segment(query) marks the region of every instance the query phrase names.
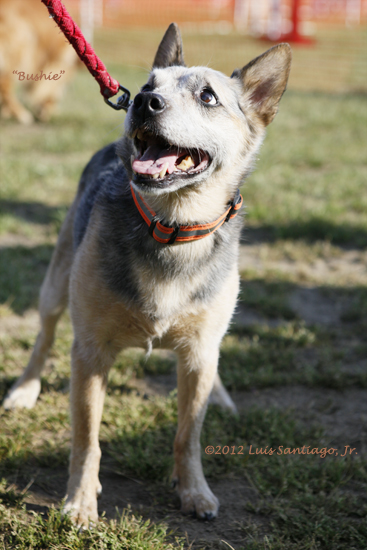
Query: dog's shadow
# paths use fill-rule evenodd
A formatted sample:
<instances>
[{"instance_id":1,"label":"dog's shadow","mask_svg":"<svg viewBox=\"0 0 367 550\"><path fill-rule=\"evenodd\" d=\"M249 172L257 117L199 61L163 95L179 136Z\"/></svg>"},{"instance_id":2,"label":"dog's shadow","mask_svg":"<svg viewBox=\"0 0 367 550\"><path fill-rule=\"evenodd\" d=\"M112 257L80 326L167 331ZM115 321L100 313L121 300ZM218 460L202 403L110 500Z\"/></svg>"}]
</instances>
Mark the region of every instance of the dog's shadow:
<instances>
[{"instance_id":1,"label":"dog's shadow","mask_svg":"<svg viewBox=\"0 0 367 550\"><path fill-rule=\"evenodd\" d=\"M59 224L65 216L68 206L64 205L54 206L47 205L43 203L35 201L30 202L6 199L0 199L0 219L2 216L9 215L30 223L46 225L51 224Z\"/></svg>"},{"instance_id":2,"label":"dog's shadow","mask_svg":"<svg viewBox=\"0 0 367 550\"><path fill-rule=\"evenodd\" d=\"M348 248L359 249L363 249L367 248L367 231L364 226L347 223L338 223L320 218L315 217L304 220L296 220L281 224L267 224L256 227L247 227L246 222L241 234L241 244L251 244L274 243L279 240L304 241L308 243L314 243L322 241L335 245Z\"/></svg>"},{"instance_id":3,"label":"dog's shadow","mask_svg":"<svg viewBox=\"0 0 367 550\"><path fill-rule=\"evenodd\" d=\"M37 307L39 290L46 272L53 250L53 246L48 244L40 244L42 245L30 246L19 245L13 246L5 246L0 248L0 304L5 304L16 314L21 315L28 309Z\"/></svg>"}]
</instances>

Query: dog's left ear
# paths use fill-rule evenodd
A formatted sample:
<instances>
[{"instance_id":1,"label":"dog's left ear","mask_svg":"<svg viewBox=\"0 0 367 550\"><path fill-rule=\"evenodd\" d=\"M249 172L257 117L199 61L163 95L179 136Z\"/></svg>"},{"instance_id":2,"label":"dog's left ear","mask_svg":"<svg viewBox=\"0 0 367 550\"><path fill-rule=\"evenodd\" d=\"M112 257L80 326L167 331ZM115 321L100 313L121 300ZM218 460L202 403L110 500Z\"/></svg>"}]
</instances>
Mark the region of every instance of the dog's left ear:
<instances>
[{"instance_id":1,"label":"dog's left ear","mask_svg":"<svg viewBox=\"0 0 367 550\"><path fill-rule=\"evenodd\" d=\"M183 46L180 32L176 23L171 23L166 32L158 48L153 64L153 68L164 68L178 65L185 66L183 55Z\"/></svg>"},{"instance_id":2,"label":"dog's left ear","mask_svg":"<svg viewBox=\"0 0 367 550\"><path fill-rule=\"evenodd\" d=\"M255 111L266 125L270 124L277 112L279 102L286 88L289 75L292 55L290 45L283 43L273 47L263 54L253 60L241 69L237 69L232 73L232 78L237 78L241 80L243 87L243 94L241 103L246 107L250 103Z\"/></svg>"}]
</instances>

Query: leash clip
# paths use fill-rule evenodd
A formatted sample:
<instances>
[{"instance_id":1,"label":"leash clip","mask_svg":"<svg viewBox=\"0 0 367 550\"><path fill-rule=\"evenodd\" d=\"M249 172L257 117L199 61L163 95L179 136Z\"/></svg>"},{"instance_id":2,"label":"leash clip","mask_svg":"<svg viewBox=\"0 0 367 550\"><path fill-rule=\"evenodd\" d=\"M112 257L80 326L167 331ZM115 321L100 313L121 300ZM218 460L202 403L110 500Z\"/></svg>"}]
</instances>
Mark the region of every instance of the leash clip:
<instances>
[{"instance_id":1,"label":"leash clip","mask_svg":"<svg viewBox=\"0 0 367 550\"><path fill-rule=\"evenodd\" d=\"M125 93L118 98L116 103L114 103L107 98L104 98L104 101L111 107L116 110L123 110L127 111L131 104L132 104L132 100L130 100L130 91L119 84L119 90L123 91Z\"/></svg>"}]
</instances>

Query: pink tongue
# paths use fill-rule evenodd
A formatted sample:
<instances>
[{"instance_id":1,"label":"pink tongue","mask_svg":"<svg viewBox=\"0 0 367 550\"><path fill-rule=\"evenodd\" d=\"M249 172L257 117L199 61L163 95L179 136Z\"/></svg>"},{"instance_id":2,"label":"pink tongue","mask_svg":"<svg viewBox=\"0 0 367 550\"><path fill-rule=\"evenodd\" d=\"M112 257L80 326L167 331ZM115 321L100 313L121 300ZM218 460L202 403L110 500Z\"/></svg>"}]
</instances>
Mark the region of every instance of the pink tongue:
<instances>
[{"instance_id":1,"label":"pink tongue","mask_svg":"<svg viewBox=\"0 0 367 550\"><path fill-rule=\"evenodd\" d=\"M132 164L132 167L135 172L141 174L153 175L161 172L164 165L168 163L167 173L171 174L175 169L175 164L179 157L185 156L185 150L173 149L162 149L156 145L149 146L140 159L135 159Z\"/></svg>"}]
</instances>

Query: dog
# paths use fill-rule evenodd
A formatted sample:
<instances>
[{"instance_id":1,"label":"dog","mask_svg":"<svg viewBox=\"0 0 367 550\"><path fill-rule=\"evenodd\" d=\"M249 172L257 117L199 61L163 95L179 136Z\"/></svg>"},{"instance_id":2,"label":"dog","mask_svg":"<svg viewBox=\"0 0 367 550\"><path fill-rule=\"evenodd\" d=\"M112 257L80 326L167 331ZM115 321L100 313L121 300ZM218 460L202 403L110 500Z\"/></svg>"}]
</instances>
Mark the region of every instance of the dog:
<instances>
[{"instance_id":1,"label":"dog","mask_svg":"<svg viewBox=\"0 0 367 550\"><path fill-rule=\"evenodd\" d=\"M74 72L78 58L63 35L55 27L55 23L49 19L47 9L41 4L40 0L0 0L0 101L1 109L0 114L2 119L13 118L23 124L31 124L34 120L32 113L21 104L16 97L14 89L16 81L21 78L23 86L28 93L29 99L34 108L37 118L42 121L48 121L61 95L65 85L70 79ZM58 75L58 80L45 80L45 77ZM24 72L23 77L13 75L13 71ZM35 81L36 75L41 76L43 72L42 80ZM66 71L61 77L60 71Z\"/></svg>"},{"instance_id":2,"label":"dog","mask_svg":"<svg viewBox=\"0 0 367 550\"><path fill-rule=\"evenodd\" d=\"M101 490L98 474L101 454L98 437L108 373L118 352L130 346L147 348L148 353L154 346L174 350L177 355L178 427L175 439L173 480L177 487L184 513L195 513L198 518L211 519L217 515L219 503L205 480L200 458L200 432L210 394L221 405L233 409L234 405L218 377L217 370L220 344L234 312L239 288L238 260L241 220L238 214L242 200L237 189L250 171L268 125L274 118L287 83L291 61L289 44L278 44L228 77L207 67L187 68L184 63L181 37L177 26L171 23L159 46L149 78L130 106L125 121L125 137L94 155L82 174L76 198L67 215L40 294L41 327L28 367L5 399L4 408L33 407L40 392L40 373L53 340L56 323L69 300L74 336L72 350L71 395L72 436L69 478L64 509L79 526L98 521L97 496Z\"/></svg>"}]
</instances>

